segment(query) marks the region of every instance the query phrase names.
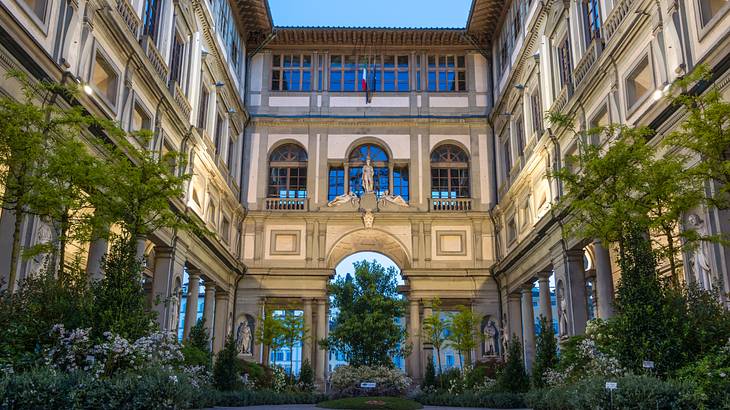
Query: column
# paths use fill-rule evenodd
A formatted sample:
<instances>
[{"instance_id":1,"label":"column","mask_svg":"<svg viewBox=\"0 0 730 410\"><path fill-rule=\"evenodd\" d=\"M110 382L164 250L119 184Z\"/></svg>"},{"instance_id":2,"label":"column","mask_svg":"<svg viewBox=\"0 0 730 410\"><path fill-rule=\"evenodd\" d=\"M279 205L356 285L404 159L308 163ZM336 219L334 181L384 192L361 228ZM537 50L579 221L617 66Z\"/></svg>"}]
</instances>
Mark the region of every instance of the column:
<instances>
[{"instance_id":1,"label":"column","mask_svg":"<svg viewBox=\"0 0 730 410\"><path fill-rule=\"evenodd\" d=\"M547 319L548 324L552 326L552 311L550 290L549 283L549 278L551 274L551 271L546 271L538 274L539 291L539 314Z\"/></svg>"},{"instance_id":2,"label":"column","mask_svg":"<svg viewBox=\"0 0 730 410\"><path fill-rule=\"evenodd\" d=\"M136 257L141 260L144 258L144 253L146 246L146 236L142 235L138 235L136 238Z\"/></svg>"},{"instance_id":3,"label":"column","mask_svg":"<svg viewBox=\"0 0 730 410\"><path fill-rule=\"evenodd\" d=\"M217 353L223 348L227 334L228 309L229 301L229 297L228 292L222 289L217 289L215 295L215 311L214 326L213 349L213 353Z\"/></svg>"},{"instance_id":4,"label":"column","mask_svg":"<svg viewBox=\"0 0 730 410\"><path fill-rule=\"evenodd\" d=\"M152 304L153 308L157 313L157 321L161 329L167 330L165 324L167 323L166 318L166 306L168 302L169 293L169 280L173 262L172 258L173 254L173 248L165 246L156 246L154 251L155 257L155 267L152 285Z\"/></svg>"},{"instance_id":5,"label":"column","mask_svg":"<svg viewBox=\"0 0 730 410\"><path fill-rule=\"evenodd\" d=\"M409 323L409 338L412 345L412 352L410 356L410 364L409 373L411 378L415 380L421 380L421 366L420 353L421 349L420 342L420 318L419 316L420 304L419 300L410 300Z\"/></svg>"},{"instance_id":6,"label":"column","mask_svg":"<svg viewBox=\"0 0 730 410\"><path fill-rule=\"evenodd\" d=\"M317 340L326 338L327 328L327 324L326 299L317 299L317 329L316 336ZM325 380L326 351L321 346L317 345L316 350L316 363L315 370L316 382L322 386L324 386Z\"/></svg>"},{"instance_id":7,"label":"column","mask_svg":"<svg viewBox=\"0 0 730 410\"><path fill-rule=\"evenodd\" d=\"M507 339L511 341L514 336L522 344L522 328L521 305L521 293L512 293L508 295L508 320Z\"/></svg>"},{"instance_id":8,"label":"column","mask_svg":"<svg viewBox=\"0 0 730 410\"><path fill-rule=\"evenodd\" d=\"M597 316L602 319L607 319L613 316L613 307L614 291L613 278L610 259L610 255L608 249L604 247L600 241L596 240L594 243L594 248L596 279L594 284L596 288L597 310Z\"/></svg>"},{"instance_id":9,"label":"column","mask_svg":"<svg viewBox=\"0 0 730 410\"><path fill-rule=\"evenodd\" d=\"M425 370L429 360L429 356L435 355L435 351L432 345L426 341L422 339L422 351L421 360L423 372L423 375L425 375ZM423 319L429 318L433 316L433 312L432 307L428 306L424 306ZM422 328L418 330L422 332Z\"/></svg>"},{"instance_id":10,"label":"column","mask_svg":"<svg viewBox=\"0 0 730 410\"><path fill-rule=\"evenodd\" d=\"M531 369L535 358L535 334L534 317L532 297L532 284L528 284L523 287L521 291L521 310L522 318L523 340L523 346L525 366L529 373Z\"/></svg>"},{"instance_id":11,"label":"column","mask_svg":"<svg viewBox=\"0 0 730 410\"><path fill-rule=\"evenodd\" d=\"M90 280L99 280L103 278L102 269L102 265L103 259L108 250L107 232L101 235L90 244L88 253L86 270Z\"/></svg>"},{"instance_id":12,"label":"column","mask_svg":"<svg viewBox=\"0 0 730 410\"><path fill-rule=\"evenodd\" d=\"M563 306L559 306L560 323L562 323L560 331L560 336L572 336L584 333L587 321L587 305L585 281L585 271L583 262L584 252L582 249L576 249L563 252L560 244L553 249L553 264L555 271L556 279L556 283L559 293L562 292Z\"/></svg>"},{"instance_id":13,"label":"column","mask_svg":"<svg viewBox=\"0 0 730 410\"><path fill-rule=\"evenodd\" d=\"M204 309L203 316L204 322L208 332L208 338L212 341L214 326L215 302L215 294L216 296L215 284L210 280L206 279L204 284L205 288L204 301Z\"/></svg>"},{"instance_id":14,"label":"column","mask_svg":"<svg viewBox=\"0 0 730 410\"><path fill-rule=\"evenodd\" d=\"M302 361L307 360L312 366L312 343L316 343L314 332L312 326L313 319L312 314L312 299L304 299L303 305L304 325L306 330L305 335L306 339L303 341L302 356Z\"/></svg>"},{"instance_id":15,"label":"column","mask_svg":"<svg viewBox=\"0 0 730 410\"><path fill-rule=\"evenodd\" d=\"M187 340L191 329L197 323L198 298L199 292L200 272L198 269L188 268L188 291L186 299L186 305L183 335L183 340Z\"/></svg>"}]
</instances>

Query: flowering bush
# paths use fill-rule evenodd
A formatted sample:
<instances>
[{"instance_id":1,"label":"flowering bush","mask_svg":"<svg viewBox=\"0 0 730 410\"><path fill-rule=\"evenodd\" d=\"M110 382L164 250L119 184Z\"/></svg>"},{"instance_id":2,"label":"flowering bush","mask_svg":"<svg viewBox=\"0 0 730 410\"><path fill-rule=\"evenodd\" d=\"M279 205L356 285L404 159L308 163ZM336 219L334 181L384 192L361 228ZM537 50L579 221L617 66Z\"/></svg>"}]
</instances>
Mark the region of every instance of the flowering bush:
<instances>
[{"instance_id":1,"label":"flowering bush","mask_svg":"<svg viewBox=\"0 0 730 410\"><path fill-rule=\"evenodd\" d=\"M403 394L413 381L397 368L391 368L383 366L361 366L357 367L351 366L341 366L336 368L332 375L331 380L334 395L338 397L363 396L376 396L399 395ZM364 389L359 386L363 382L375 382L377 387L369 389Z\"/></svg>"},{"instance_id":2,"label":"flowering bush","mask_svg":"<svg viewBox=\"0 0 730 410\"><path fill-rule=\"evenodd\" d=\"M720 349L716 353L707 355L701 360L684 368L679 371L679 379L687 383L693 387L693 396L700 404L699 408L706 409L725 409L730 408L730 340L728 340L725 346Z\"/></svg>"},{"instance_id":3,"label":"flowering bush","mask_svg":"<svg viewBox=\"0 0 730 410\"><path fill-rule=\"evenodd\" d=\"M276 365L273 369L273 390L277 392L281 392L286 388L287 384L287 375L284 369Z\"/></svg>"},{"instance_id":4,"label":"flowering bush","mask_svg":"<svg viewBox=\"0 0 730 410\"><path fill-rule=\"evenodd\" d=\"M555 370L549 369L544 372L544 380L547 386L558 386L570 383L575 382L586 377L610 377L615 378L624 376L629 374L630 372L622 367L616 358L602 351L594 339L591 337L595 334L585 337L575 337L564 343L559 369Z\"/></svg>"}]
</instances>

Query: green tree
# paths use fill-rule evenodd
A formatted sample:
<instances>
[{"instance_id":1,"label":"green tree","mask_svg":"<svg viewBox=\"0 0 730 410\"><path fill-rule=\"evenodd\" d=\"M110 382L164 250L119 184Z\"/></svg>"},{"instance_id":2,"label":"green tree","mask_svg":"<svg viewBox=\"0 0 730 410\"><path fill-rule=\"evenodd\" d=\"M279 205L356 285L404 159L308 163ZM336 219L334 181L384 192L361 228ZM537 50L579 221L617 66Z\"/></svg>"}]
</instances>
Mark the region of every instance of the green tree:
<instances>
[{"instance_id":1,"label":"green tree","mask_svg":"<svg viewBox=\"0 0 730 410\"><path fill-rule=\"evenodd\" d=\"M447 323L443 318L442 312L440 309L440 301L437 299L433 299L432 304L433 308L432 315L424 318L422 328L424 341L431 344L436 351L439 375L442 373L441 354L441 350L447 341L446 335Z\"/></svg>"},{"instance_id":2,"label":"green tree","mask_svg":"<svg viewBox=\"0 0 730 410\"><path fill-rule=\"evenodd\" d=\"M240 383L240 375L242 370L242 366L238 360L238 350L236 345L236 341L233 335L228 335L222 350L216 355L216 359L213 368L213 384L218 390L225 391L234 390Z\"/></svg>"},{"instance_id":3,"label":"green tree","mask_svg":"<svg viewBox=\"0 0 730 410\"><path fill-rule=\"evenodd\" d=\"M513 334L507 346L507 359L504 367L498 375L497 384L501 390L517 393L526 392L530 386L530 382L525 370L523 361L522 346L516 335Z\"/></svg>"},{"instance_id":4,"label":"green tree","mask_svg":"<svg viewBox=\"0 0 730 410\"><path fill-rule=\"evenodd\" d=\"M557 343L552 323L548 322L544 316L540 316L539 321L540 332L537 337L536 342L536 351L535 362L532 371L532 383L535 388L541 388L545 387L544 376L545 371L549 369L555 369L558 363L557 348Z\"/></svg>"},{"instance_id":5,"label":"green tree","mask_svg":"<svg viewBox=\"0 0 730 410\"><path fill-rule=\"evenodd\" d=\"M470 309L464 306L460 306L457 313L451 315L447 322L447 326L449 333L446 339L449 345L458 352L463 371L464 366L472 363L471 353L477 344L477 340L476 327L482 319Z\"/></svg>"},{"instance_id":6,"label":"green tree","mask_svg":"<svg viewBox=\"0 0 730 410\"><path fill-rule=\"evenodd\" d=\"M326 348L344 353L350 364L355 366L364 365L392 365L391 356L406 356L408 351L405 344L406 331L395 321L405 314L405 302L397 293L397 272L393 267L386 269L375 261L361 261L354 263L355 274L338 278L327 287L333 299L333 307L338 313L335 319L328 338L319 342Z\"/></svg>"},{"instance_id":7,"label":"green tree","mask_svg":"<svg viewBox=\"0 0 730 410\"><path fill-rule=\"evenodd\" d=\"M304 319L302 315L298 315L293 311L286 311L284 316L281 320L281 342L283 346L289 348L290 353L290 380L293 385L294 379L294 368L293 364L294 358L293 352L295 347L298 343L302 342L308 338L309 329L307 329L304 323Z\"/></svg>"},{"instance_id":8,"label":"green tree","mask_svg":"<svg viewBox=\"0 0 730 410\"><path fill-rule=\"evenodd\" d=\"M300 387L303 391L313 391L315 387L315 379L314 372L310 363L308 359L304 359L302 363L301 369L298 382Z\"/></svg>"},{"instance_id":9,"label":"green tree","mask_svg":"<svg viewBox=\"0 0 730 410\"><path fill-rule=\"evenodd\" d=\"M436 383L436 376L435 369L433 363L433 356L429 355L427 360L426 367L423 384L424 387L435 387Z\"/></svg>"},{"instance_id":10,"label":"green tree","mask_svg":"<svg viewBox=\"0 0 730 410\"><path fill-rule=\"evenodd\" d=\"M209 332L205 325L205 318L200 318L191 329L187 340L184 341L182 351L184 355L186 365L196 366L197 365L201 365L210 368L212 358L210 348Z\"/></svg>"},{"instance_id":11,"label":"green tree","mask_svg":"<svg viewBox=\"0 0 730 410\"><path fill-rule=\"evenodd\" d=\"M257 343L261 344L267 349L264 353L264 362L265 364L269 363L269 358L270 352L275 352L283 346L283 339L284 331L281 319L275 315L273 309L266 309L263 317L259 317L259 325L256 330L256 337Z\"/></svg>"},{"instance_id":12,"label":"green tree","mask_svg":"<svg viewBox=\"0 0 730 410\"><path fill-rule=\"evenodd\" d=\"M142 266L140 261L135 256L136 248L134 242L125 237L120 237L113 240L110 250L104 258L102 264L103 278L92 285L92 289L94 300L92 334L99 339L106 330L115 333L133 341L155 329L156 312L150 311L147 306L141 279Z\"/></svg>"}]
</instances>

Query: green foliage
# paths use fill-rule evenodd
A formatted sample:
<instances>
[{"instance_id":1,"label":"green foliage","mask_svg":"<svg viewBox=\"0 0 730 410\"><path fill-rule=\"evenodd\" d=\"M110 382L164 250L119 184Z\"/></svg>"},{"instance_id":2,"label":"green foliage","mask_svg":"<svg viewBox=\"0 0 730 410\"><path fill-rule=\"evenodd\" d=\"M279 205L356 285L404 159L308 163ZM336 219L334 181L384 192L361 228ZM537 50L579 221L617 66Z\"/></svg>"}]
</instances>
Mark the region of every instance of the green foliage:
<instances>
[{"instance_id":1,"label":"green foliage","mask_svg":"<svg viewBox=\"0 0 730 410\"><path fill-rule=\"evenodd\" d=\"M451 315L446 325L449 331L449 333L446 339L449 345L458 352L461 359L461 363L465 365L470 365L472 361L471 352L477 345L477 337L476 330L477 326L482 319L470 309L464 306L460 306L457 313ZM466 359L463 357L466 355Z\"/></svg>"},{"instance_id":2,"label":"green foliage","mask_svg":"<svg viewBox=\"0 0 730 410\"><path fill-rule=\"evenodd\" d=\"M383 366L354 366L349 365L337 367L332 374L331 379L331 384L334 397L378 396L396 396L404 394L406 390L411 384L411 379L406 376L401 370L396 368ZM376 388L361 388L361 382L376 382Z\"/></svg>"},{"instance_id":3,"label":"green foliage","mask_svg":"<svg viewBox=\"0 0 730 410\"><path fill-rule=\"evenodd\" d=\"M441 304L439 299L434 299L432 302L432 313L430 316L424 317L422 327L422 336L425 343L430 343L436 351L436 355L439 373L442 373L441 356L441 351L447 342L446 334L447 326L447 322L443 317L440 307Z\"/></svg>"},{"instance_id":4,"label":"green foliage","mask_svg":"<svg viewBox=\"0 0 730 410\"><path fill-rule=\"evenodd\" d=\"M187 340L183 342L182 352L184 356L184 361L186 365L193 366L203 366L207 368L210 368L212 364L212 356L210 350L210 345L208 331L205 325L205 318L200 318L191 329Z\"/></svg>"},{"instance_id":5,"label":"green foliage","mask_svg":"<svg viewBox=\"0 0 730 410\"><path fill-rule=\"evenodd\" d=\"M136 258L136 252L135 243L127 237L120 237L112 242L111 248L105 256L102 264L103 278L92 285L92 292L94 296L93 325L92 333L95 338L101 338L104 331L110 331L128 339L135 340L150 333L156 327L155 320L156 314L148 309L142 284L142 268L141 261Z\"/></svg>"},{"instance_id":6,"label":"green foliage","mask_svg":"<svg viewBox=\"0 0 730 410\"><path fill-rule=\"evenodd\" d=\"M396 319L405 315L405 302L397 293L397 271L393 268L386 269L375 261L361 261L354 264L355 271L353 275L338 278L327 287L333 299L333 306L338 312L328 338L319 342L326 348L344 353L351 365L392 365L391 356L406 356L408 352L405 346L405 330L396 323Z\"/></svg>"},{"instance_id":7,"label":"green foliage","mask_svg":"<svg viewBox=\"0 0 730 410\"><path fill-rule=\"evenodd\" d=\"M198 408L210 407L214 406L229 407L264 405L299 404L313 404L324 400L327 396L314 392L278 392L268 389L254 390L217 391L212 389L203 392L203 396L196 406Z\"/></svg>"},{"instance_id":8,"label":"green foliage","mask_svg":"<svg viewBox=\"0 0 730 410\"><path fill-rule=\"evenodd\" d=\"M375 397L367 397L345 398L338 399L321 402L316 405L320 408L339 409L354 409L352 410L362 409L366 410L371 409L398 410L411 410L420 409L424 406L415 401L403 398L395 397L387 397L377 396Z\"/></svg>"},{"instance_id":9,"label":"green foliage","mask_svg":"<svg viewBox=\"0 0 730 410\"><path fill-rule=\"evenodd\" d=\"M555 369L558 363L557 350L557 342L553 328L552 323L548 322L544 316L540 316L539 323L540 332L537 336L536 343L536 351L535 362L532 371L532 385L536 388L540 388L545 386L544 376L544 372L549 369Z\"/></svg>"},{"instance_id":10,"label":"green foliage","mask_svg":"<svg viewBox=\"0 0 730 410\"><path fill-rule=\"evenodd\" d=\"M302 363L301 369L299 374L298 387L303 391L313 391L315 388L315 377L313 369L308 359L304 359Z\"/></svg>"},{"instance_id":11,"label":"green foliage","mask_svg":"<svg viewBox=\"0 0 730 410\"><path fill-rule=\"evenodd\" d=\"M527 391L530 386L530 382L525 370L523 362L522 345L514 334L510 339L507 348L507 359L505 365L497 379L497 384L500 390L515 393L519 393Z\"/></svg>"},{"instance_id":12,"label":"green foliage","mask_svg":"<svg viewBox=\"0 0 730 410\"><path fill-rule=\"evenodd\" d=\"M425 373L424 378L422 385L424 388L429 387L436 387L436 377L435 368L433 362L433 356L429 355L427 360Z\"/></svg>"},{"instance_id":13,"label":"green foliage","mask_svg":"<svg viewBox=\"0 0 730 410\"><path fill-rule=\"evenodd\" d=\"M263 317L260 317L258 322L260 323L256 330L256 342L266 347L270 350L275 351L283 346L283 337L284 331L281 319L275 316L272 309L266 309ZM268 356L264 359L268 362Z\"/></svg>"},{"instance_id":14,"label":"green foliage","mask_svg":"<svg viewBox=\"0 0 730 410\"><path fill-rule=\"evenodd\" d=\"M730 409L730 339L725 346L707 355L701 359L681 369L678 373L678 379L693 387L693 397L699 405L698 408L702 410L717 409Z\"/></svg>"},{"instance_id":15,"label":"green foliage","mask_svg":"<svg viewBox=\"0 0 730 410\"><path fill-rule=\"evenodd\" d=\"M296 345L308 338L307 334L309 330L304 326L304 317L301 315L297 315L292 311L286 311L284 317L280 319L281 337L281 341L282 345L289 348L292 353ZM293 384L294 378L294 367L293 363L294 357L293 353L290 357L290 383Z\"/></svg>"},{"instance_id":16,"label":"green foliage","mask_svg":"<svg viewBox=\"0 0 730 410\"><path fill-rule=\"evenodd\" d=\"M227 338L223 348L217 355L213 369L213 382L215 387L222 391L229 391L239 387L241 382L240 377L242 369L240 363L237 358L238 352L235 339L231 334Z\"/></svg>"},{"instance_id":17,"label":"green foliage","mask_svg":"<svg viewBox=\"0 0 730 410\"><path fill-rule=\"evenodd\" d=\"M454 394L444 391L424 393L416 397L416 400L425 405L440 406L454 406L476 408L509 409L522 408L526 406L525 405L521 394L500 392L476 391L469 391L459 394Z\"/></svg>"}]
</instances>

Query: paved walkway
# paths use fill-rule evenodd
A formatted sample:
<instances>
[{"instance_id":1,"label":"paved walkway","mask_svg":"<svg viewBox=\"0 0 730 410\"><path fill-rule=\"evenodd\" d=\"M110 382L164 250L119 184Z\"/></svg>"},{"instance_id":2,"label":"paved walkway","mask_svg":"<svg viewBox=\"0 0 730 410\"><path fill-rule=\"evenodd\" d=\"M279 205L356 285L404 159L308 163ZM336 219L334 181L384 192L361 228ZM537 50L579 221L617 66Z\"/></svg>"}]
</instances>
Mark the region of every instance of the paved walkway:
<instances>
[{"instance_id":1,"label":"paved walkway","mask_svg":"<svg viewBox=\"0 0 730 410\"><path fill-rule=\"evenodd\" d=\"M238 407L215 407L215 410L286 410L306 410L319 409L314 405L310 405L302 404L300 405L268 405L260 406ZM424 406L423 410L489 410L484 408L449 407L429 406Z\"/></svg>"}]
</instances>

